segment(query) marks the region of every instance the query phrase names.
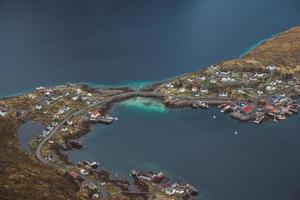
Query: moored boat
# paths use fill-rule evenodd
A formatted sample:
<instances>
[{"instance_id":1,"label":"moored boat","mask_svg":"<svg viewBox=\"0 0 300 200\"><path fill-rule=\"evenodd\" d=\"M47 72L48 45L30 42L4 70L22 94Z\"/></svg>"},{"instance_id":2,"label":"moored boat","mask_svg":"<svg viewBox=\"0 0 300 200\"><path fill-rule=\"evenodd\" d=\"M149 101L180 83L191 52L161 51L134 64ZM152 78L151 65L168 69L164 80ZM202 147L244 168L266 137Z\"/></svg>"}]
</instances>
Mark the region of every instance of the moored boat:
<instances>
[{"instance_id":1,"label":"moored boat","mask_svg":"<svg viewBox=\"0 0 300 200\"><path fill-rule=\"evenodd\" d=\"M253 122L257 124L263 123L261 122L264 120L265 116L263 115L258 115L254 121Z\"/></svg>"},{"instance_id":2,"label":"moored boat","mask_svg":"<svg viewBox=\"0 0 300 200\"><path fill-rule=\"evenodd\" d=\"M231 108L231 106L229 105L226 106L221 109L222 114L223 113L228 112Z\"/></svg>"},{"instance_id":3,"label":"moored boat","mask_svg":"<svg viewBox=\"0 0 300 200\"><path fill-rule=\"evenodd\" d=\"M146 172L136 170L132 170L130 174L132 177L140 181L148 182L157 183L157 184L162 182L166 177L162 172L156 173L150 171L146 171Z\"/></svg>"}]
</instances>

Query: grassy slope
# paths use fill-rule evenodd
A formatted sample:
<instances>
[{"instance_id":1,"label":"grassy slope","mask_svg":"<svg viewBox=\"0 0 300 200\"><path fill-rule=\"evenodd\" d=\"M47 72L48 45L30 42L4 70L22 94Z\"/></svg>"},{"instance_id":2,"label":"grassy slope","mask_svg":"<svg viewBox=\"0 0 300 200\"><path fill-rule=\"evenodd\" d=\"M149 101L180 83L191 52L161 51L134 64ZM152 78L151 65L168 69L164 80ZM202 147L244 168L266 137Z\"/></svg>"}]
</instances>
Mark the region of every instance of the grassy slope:
<instances>
[{"instance_id":1,"label":"grassy slope","mask_svg":"<svg viewBox=\"0 0 300 200\"><path fill-rule=\"evenodd\" d=\"M256 70L260 68L262 69L269 65L274 65L280 68L281 73L299 73L300 71L300 27L295 27L286 31L267 41L240 59L226 61L219 64L222 67L226 69L239 70L247 70L251 69Z\"/></svg>"},{"instance_id":2,"label":"grassy slope","mask_svg":"<svg viewBox=\"0 0 300 200\"><path fill-rule=\"evenodd\" d=\"M24 153L20 150L17 135L17 128L19 127L19 123L12 119L0 119L0 175L1 179L0 184L0 199L20 199L24 200L28 199L32 200L33 199L77 199L76 192L77 189L75 185L71 183L68 179L58 174L55 170L41 164L37 161Z\"/></svg>"}]
</instances>

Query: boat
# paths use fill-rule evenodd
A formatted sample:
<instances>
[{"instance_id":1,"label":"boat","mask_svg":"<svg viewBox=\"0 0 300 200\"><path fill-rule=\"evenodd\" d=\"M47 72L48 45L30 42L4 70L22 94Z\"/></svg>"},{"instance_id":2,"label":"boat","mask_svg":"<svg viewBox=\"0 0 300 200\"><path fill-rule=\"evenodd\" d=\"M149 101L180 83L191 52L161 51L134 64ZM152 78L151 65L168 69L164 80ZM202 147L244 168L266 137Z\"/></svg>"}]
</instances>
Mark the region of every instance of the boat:
<instances>
[{"instance_id":1,"label":"boat","mask_svg":"<svg viewBox=\"0 0 300 200\"><path fill-rule=\"evenodd\" d=\"M263 115L258 115L254 121L253 122L257 124L263 123L261 122L264 120L265 116Z\"/></svg>"},{"instance_id":2,"label":"boat","mask_svg":"<svg viewBox=\"0 0 300 200\"><path fill-rule=\"evenodd\" d=\"M290 108L290 111L296 114L298 113L298 109L296 108Z\"/></svg>"},{"instance_id":3,"label":"boat","mask_svg":"<svg viewBox=\"0 0 300 200\"><path fill-rule=\"evenodd\" d=\"M90 166L95 169L100 165L99 163L94 161L90 159L88 159L84 161L84 163Z\"/></svg>"},{"instance_id":4,"label":"boat","mask_svg":"<svg viewBox=\"0 0 300 200\"><path fill-rule=\"evenodd\" d=\"M229 104L222 104L217 107L220 109L221 109Z\"/></svg>"},{"instance_id":5,"label":"boat","mask_svg":"<svg viewBox=\"0 0 300 200\"><path fill-rule=\"evenodd\" d=\"M294 113L291 111L291 108L289 108L285 110L285 113L290 116Z\"/></svg>"},{"instance_id":6,"label":"boat","mask_svg":"<svg viewBox=\"0 0 300 200\"><path fill-rule=\"evenodd\" d=\"M209 105L201 101L199 103L201 108L205 109L209 108Z\"/></svg>"},{"instance_id":7,"label":"boat","mask_svg":"<svg viewBox=\"0 0 300 200\"><path fill-rule=\"evenodd\" d=\"M193 187L192 185L185 183L180 183L176 182L172 184L169 188L173 190L172 193L174 194L176 193L184 196L188 198L189 197L194 197L198 195L199 194L198 190Z\"/></svg>"},{"instance_id":8,"label":"boat","mask_svg":"<svg viewBox=\"0 0 300 200\"><path fill-rule=\"evenodd\" d=\"M161 183L166 177L162 172L156 173L155 173L151 171L146 171L146 172L135 170L131 170L130 175L134 178L140 181L156 183L157 184Z\"/></svg>"},{"instance_id":9,"label":"boat","mask_svg":"<svg viewBox=\"0 0 300 200\"><path fill-rule=\"evenodd\" d=\"M67 144L71 145L73 148L81 149L83 146L82 142L80 140L76 140L70 139L67 141Z\"/></svg>"},{"instance_id":10,"label":"boat","mask_svg":"<svg viewBox=\"0 0 300 200\"><path fill-rule=\"evenodd\" d=\"M224 113L230 110L232 108L230 107L232 106L228 105L226 106L220 110L222 111L220 112Z\"/></svg>"},{"instance_id":11,"label":"boat","mask_svg":"<svg viewBox=\"0 0 300 200\"><path fill-rule=\"evenodd\" d=\"M276 115L275 118L277 118L279 120L285 120L287 118L283 115Z\"/></svg>"},{"instance_id":12,"label":"boat","mask_svg":"<svg viewBox=\"0 0 300 200\"><path fill-rule=\"evenodd\" d=\"M114 118L110 117L105 117L101 116L94 119L92 117L90 120L91 123L96 123L111 124L114 120Z\"/></svg>"}]
</instances>

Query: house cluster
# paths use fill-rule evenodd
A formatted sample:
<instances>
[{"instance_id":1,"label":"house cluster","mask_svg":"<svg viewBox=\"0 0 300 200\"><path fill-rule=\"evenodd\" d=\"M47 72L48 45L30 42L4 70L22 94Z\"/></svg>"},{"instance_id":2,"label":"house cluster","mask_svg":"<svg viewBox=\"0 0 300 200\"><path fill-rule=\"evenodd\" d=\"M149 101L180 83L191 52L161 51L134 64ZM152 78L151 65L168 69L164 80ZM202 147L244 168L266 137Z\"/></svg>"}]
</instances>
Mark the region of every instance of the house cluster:
<instances>
[{"instance_id":1,"label":"house cluster","mask_svg":"<svg viewBox=\"0 0 300 200\"><path fill-rule=\"evenodd\" d=\"M165 87L169 89L173 89L175 92L182 93L191 93L195 95L193 96L199 97L200 95L204 95L209 93L208 87L204 86L200 86L197 82L192 79L188 79L188 81L191 83L187 84L190 86L186 86L182 85L181 87L177 88L175 87L173 83L170 82L165 84Z\"/></svg>"},{"instance_id":2,"label":"house cluster","mask_svg":"<svg viewBox=\"0 0 300 200\"><path fill-rule=\"evenodd\" d=\"M6 111L0 110L0 117L4 117L8 114L7 113Z\"/></svg>"},{"instance_id":3,"label":"house cluster","mask_svg":"<svg viewBox=\"0 0 300 200\"><path fill-rule=\"evenodd\" d=\"M90 93L86 93L84 92L79 88L77 88L76 91L76 93L71 97L72 101L76 102L77 101L81 100L85 102L88 106L89 105L93 103L95 103L95 102L92 97L94 96ZM66 92L65 96L69 96L71 94L68 92Z\"/></svg>"},{"instance_id":4,"label":"house cluster","mask_svg":"<svg viewBox=\"0 0 300 200\"><path fill-rule=\"evenodd\" d=\"M53 129L54 128L58 125L58 123L53 121L48 125L48 126L43 129L42 133L37 136L37 139L39 142L44 138L50 134L50 133Z\"/></svg>"},{"instance_id":5,"label":"house cluster","mask_svg":"<svg viewBox=\"0 0 300 200\"><path fill-rule=\"evenodd\" d=\"M162 172L156 173L149 171L143 172L145 171L132 170L130 174L132 177L140 181L145 182L155 183L158 184L162 182L166 177Z\"/></svg>"},{"instance_id":6,"label":"house cluster","mask_svg":"<svg viewBox=\"0 0 300 200\"><path fill-rule=\"evenodd\" d=\"M113 117L109 115L105 114L107 115L103 115L98 111L93 111L88 113L89 115L89 121L93 123L100 123L109 124L113 122L114 120L118 120L118 118L117 117Z\"/></svg>"},{"instance_id":7,"label":"house cluster","mask_svg":"<svg viewBox=\"0 0 300 200\"><path fill-rule=\"evenodd\" d=\"M178 195L182 197L187 197L196 196L198 195L198 191L192 186L186 183L172 182L161 172L157 173L155 173L151 171L144 171L132 170L130 174L133 178L137 180L145 183L160 184L160 186L163 192L167 195Z\"/></svg>"},{"instance_id":8,"label":"house cluster","mask_svg":"<svg viewBox=\"0 0 300 200\"><path fill-rule=\"evenodd\" d=\"M185 197L194 197L198 195L199 194L197 190L192 186L186 183L182 183L176 182L174 183L168 183L164 185L165 189L165 194L170 195L179 195Z\"/></svg>"},{"instance_id":9,"label":"house cluster","mask_svg":"<svg viewBox=\"0 0 300 200\"><path fill-rule=\"evenodd\" d=\"M281 80L275 80L271 81L267 86L266 84L265 91L271 93L269 92L273 92L277 90L279 86L283 84L283 81Z\"/></svg>"},{"instance_id":10,"label":"house cluster","mask_svg":"<svg viewBox=\"0 0 300 200\"><path fill-rule=\"evenodd\" d=\"M262 81L269 77L270 75L267 73L260 73L256 72L254 73L245 73L243 74L243 78L246 78L246 81L249 82L253 82Z\"/></svg>"},{"instance_id":11,"label":"house cluster","mask_svg":"<svg viewBox=\"0 0 300 200\"><path fill-rule=\"evenodd\" d=\"M99 190L97 186L97 185L92 182L86 180L85 177L73 171L69 171L68 174L69 178L76 183L81 187L87 189L89 192L89 197L92 199L99 199L100 195L99 194Z\"/></svg>"},{"instance_id":12,"label":"house cluster","mask_svg":"<svg viewBox=\"0 0 300 200\"><path fill-rule=\"evenodd\" d=\"M175 93L182 94L189 94L195 97L206 96L211 93L213 94L211 87L214 83L221 86L235 86L243 84L247 86L247 88L241 88L235 89L234 94L247 95L251 94L260 96L267 92L276 90L277 86L284 83L282 80L273 81L263 89L259 90L252 89L250 85L266 82L268 78L269 78L273 71L277 69L274 65L266 67L264 71L244 72L239 72L227 70L223 70L218 66L212 66L208 68L209 69L199 75L192 75L188 77L169 82L164 85L165 90L167 94ZM216 94L219 98L228 98L232 92L231 91L222 91Z\"/></svg>"},{"instance_id":13,"label":"house cluster","mask_svg":"<svg viewBox=\"0 0 300 200\"><path fill-rule=\"evenodd\" d=\"M286 117L297 113L299 108L297 101L295 101L290 97L284 94L276 94L271 97L264 100L259 101L255 103L243 103L233 102L225 104L219 105L218 107L221 111L221 112L225 113L229 112L231 117L235 118L242 121L246 121L253 120L253 122L258 124L262 122L266 118L272 119L277 122L286 119Z\"/></svg>"},{"instance_id":14,"label":"house cluster","mask_svg":"<svg viewBox=\"0 0 300 200\"><path fill-rule=\"evenodd\" d=\"M95 101L93 95L93 94L86 92L79 88L75 86L74 87L58 86L57 88L51 89L43 87L37 87L35 91L37 96L38 96L37 103L35 107L36 110L42 110L44 106L50 105L58 100L63 98L67 98L73 101L73 102L82 101L89 105L96 102Z\"/></svg>"},{"instance_id":15,"label":"house cluster","mask_svg":"<svg viewBox=\"0 0 300 200\"><path fill-rule=\"evenodd\" d=\"M37 98L38 96L36 107L35 105L36 110L40 110L45 106L50 105L60 99L63 98L63 95L55 93L53 89L42 87L37 87L35 91L37 95L31 94L31 98Z\"/></svg>"}]
</instances>

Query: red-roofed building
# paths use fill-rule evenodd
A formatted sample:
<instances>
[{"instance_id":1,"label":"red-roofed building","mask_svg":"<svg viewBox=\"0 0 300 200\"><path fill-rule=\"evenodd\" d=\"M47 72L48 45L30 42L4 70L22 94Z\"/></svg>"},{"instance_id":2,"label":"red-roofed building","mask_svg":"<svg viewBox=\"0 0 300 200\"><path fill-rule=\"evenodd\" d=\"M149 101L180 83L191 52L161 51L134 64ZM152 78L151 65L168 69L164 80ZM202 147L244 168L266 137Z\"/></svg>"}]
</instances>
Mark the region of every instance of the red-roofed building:
<instances>
[{"instance_id":1,"label":"red-roofed building","mask_svg":"<svg viewBox=\"0 0 300 200\"><path fill-rule=\"evenodd\" d=\"M241 110L242 113L248 114L254 111L255 107L250 105L246 105L248 106L244 106Z\"/></svg>"},{"instance_id":2,"label":"red-roofed building","mask_svg":"<svg viewBox=\"0 0 300 200\"><path fill-rule=\"evenodd\" d=\"M95 112L91 112L90 117L92 119L96 119L102 115L97 111L93 111Z\"/></svg>"},{"instance_id":3,"label":"red-roofed building","mask_svg":"<svg viewBox=\"0 0 300 200\"><path fill-rule=\"evenodd\" d=\"M277 113L277 109L272 105L267 105L266 108L272 113Z\"/></svg>"}]
</instances>

